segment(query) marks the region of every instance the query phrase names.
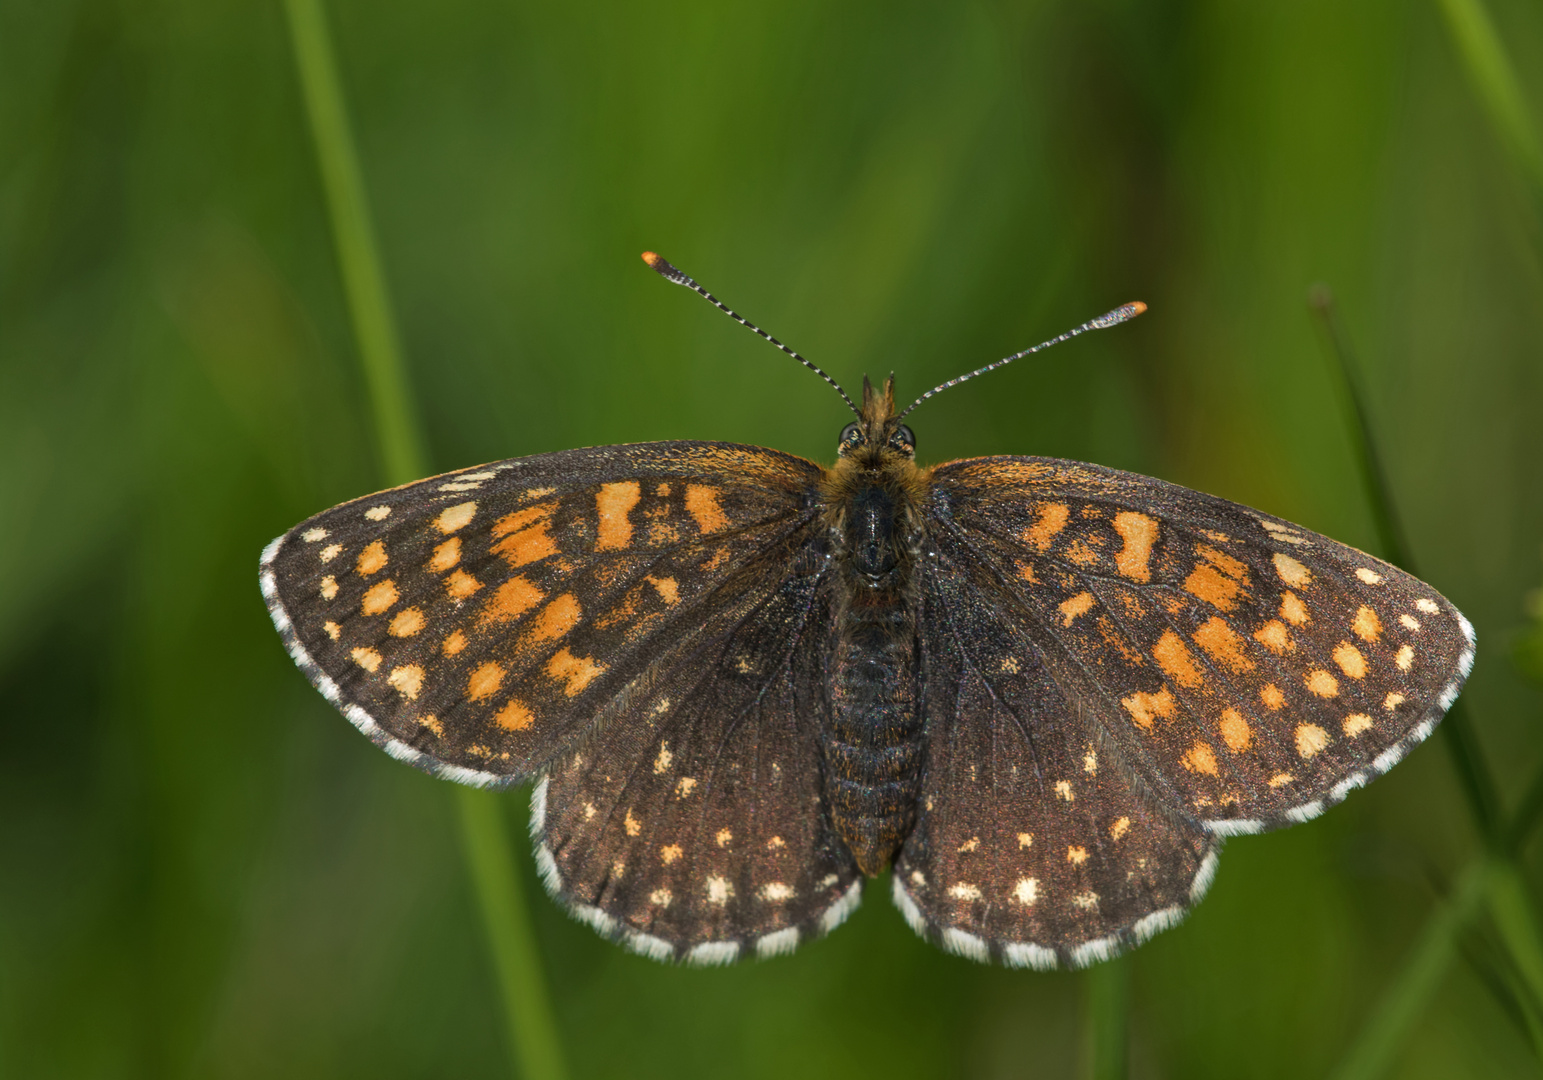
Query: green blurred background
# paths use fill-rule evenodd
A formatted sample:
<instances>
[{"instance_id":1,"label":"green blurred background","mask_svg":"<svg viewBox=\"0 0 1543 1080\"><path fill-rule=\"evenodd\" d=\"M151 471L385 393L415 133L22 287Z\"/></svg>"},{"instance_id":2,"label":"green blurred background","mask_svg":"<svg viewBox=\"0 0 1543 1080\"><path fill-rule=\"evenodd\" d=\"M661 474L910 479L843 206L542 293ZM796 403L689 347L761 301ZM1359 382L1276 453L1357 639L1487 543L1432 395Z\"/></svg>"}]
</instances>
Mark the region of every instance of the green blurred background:
<instances>
[{"instance_id":1,"label":"green blurred background","mask_svg":"<svg viewBox=\"0 0 1543 1080\"><path fill-rule=\"evenodd\" d=\"M742 440L828 460L846 414L819 380L644 267L637 253L654 248L849 385L894 369L904 397L1137 297L1151 313L946 395L914 417L923 460L997 452L1057 455L1134 469L1250 504L1377 551L1334 366L1305 302L1311 282L1331 284L1365 379L1371 419L1422 573L1473 618L1481 649L1464 701L1508 806L1543 759L1543 698L1509 656L1543 572L1543 189L1526 114L1543 112L1543 6L1495 0L1487 8L1521 85L1511 116L1447 17L1471 2L1200 2L512 4L336 1L326 10L414 398L435 470L578 445L672 438ZM0 1073L7 1077L506 1076L511 1068L498 986L458 838L453 791L372 748L309 687L284 654L257 593L257 551L298 519L385 482L284 9L278 2L0 0L0 1014ZM1064 1076L1085 1068L1087 975L987 969L923 945L876 886L847 927L788 958L722 970L668 969L604 943L540 894L523 840L513 850L572 1076ZM1128 957L1134 1076L1320 1076L1342 1059L1402 975L1410 949L1482 844L1440 735L1384 779L1310 825L1230 843L1211 894L1185 923ZM1536 1014L1492 928L1477 920L1392 1053L1393 1076L1537 1075ZM502 795L512 836L524 829L525 796ZM1543 868L1532 851L1522 879L1543 896Z\"/></svg>"}]
</instances>

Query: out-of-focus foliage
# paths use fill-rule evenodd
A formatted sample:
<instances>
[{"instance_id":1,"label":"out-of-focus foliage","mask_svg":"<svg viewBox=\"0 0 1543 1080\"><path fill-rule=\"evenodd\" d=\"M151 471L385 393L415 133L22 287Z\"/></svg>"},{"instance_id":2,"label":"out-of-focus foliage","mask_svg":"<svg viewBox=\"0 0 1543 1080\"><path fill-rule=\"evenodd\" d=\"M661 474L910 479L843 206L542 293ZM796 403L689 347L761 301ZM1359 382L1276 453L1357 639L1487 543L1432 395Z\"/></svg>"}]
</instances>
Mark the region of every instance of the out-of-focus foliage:
<instances>
[{"instance_id":1,"label":"out-of-focus foliage","mask_svg":"<svg viewBox=\"0 0 1543 1080\"><path fill-rule=\"evenodd\" d=\"M1538 695L1505 659L1543 539L1543 225L1466 81L1438 10L1427 2L1059 3L338 3L328 8L387 275L436 467L580 445L687 436L753 442L828 459L845 415L820 382L637 261L653 247L848 384L893 370L908 394L1138 297L1151 313L945 395L914 416L923 460L992 452L1054 454L1136 469L1255 505L1364 547L1375 545L1328 365L1304 304L1310 282L1331 283L1362 363L1377 435L1423 573L1473 618L1481 648L1466 700L1504 792L1514 795L1543 756ZM0 0L0 821L0 1072L11 1077L505 1075L500 1008L443 785L376 752L308 687L279 647L255 587L261 544L305 515L378 486L379 467L280 4ZM575 1076L1058 1076L1077 1067L1083 975L998 971L938 953L911 936L879 885L846 928L786 959L714 971L672 970L621 952L537 897L534 924L562 1037ZM1436 742L1315 823L1230 844L1209 899L1131 959L1133 1065L1139 1076L1318 1076L1341 1056L1438 896L1478 846L1446 756ZM1395 1063L1401 1077L1521 1075L1537 1068L1527 1036L1470 965L1456 968ZM1537 115L1543 111L1543 7L1506 0L1489 5Z\"/></svg>"}]
</instances>

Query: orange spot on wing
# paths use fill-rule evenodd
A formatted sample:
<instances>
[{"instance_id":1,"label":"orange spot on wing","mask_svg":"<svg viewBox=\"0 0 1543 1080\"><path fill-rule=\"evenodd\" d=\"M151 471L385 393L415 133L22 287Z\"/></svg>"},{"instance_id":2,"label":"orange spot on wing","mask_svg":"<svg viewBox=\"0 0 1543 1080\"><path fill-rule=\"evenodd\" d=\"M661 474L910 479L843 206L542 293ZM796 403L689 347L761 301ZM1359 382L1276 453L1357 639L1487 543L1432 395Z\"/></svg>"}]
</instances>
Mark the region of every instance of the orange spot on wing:
<instances>
[{"instance_id":1,"label":"orange spot on wing","mask_svg":"<svg viewBox=\"0 0 1543 1080\"><path fill-rule=\"evenodd\" d=\"M1354 737L1373 726L1373 721L1371 717L1363 713L1357 713L1346 716L1342 724L1343 733L1349 737Z\"/></svg>"},{"instance_id":2,"label":"orange spot on wing","mask_svg":"<svg viewBox=\"0 0 1543 1080\"><path fill-rule=\"evenodd\" d=\"M687 484L685 498L685 507L695 521L701 534L708 534L728 527L731 523L719 505L717 488L703 485Z\"/></svg>"},{"instance_id":3,"label":"orange spot on wing","mask_svg":"<svg viewBox=\"0 0 1543 1080\"><path fill-rule=\"evenodd\" d=\"M1048 550L1054 538L1065 526L1069 518L1069 507L1063 503L1046 503L1040 505L1038 518L1034 525L1023 531L1021 538L1041 552Z\"/></svg>"},{"instance_id":4,"label":"orange spot on wing","mask_svg":"<svg viewBox=\"0 0 1543 1080\"><path fill-rule=\"evenodd\" d=\"M559 551L549 532L552 516L556 508L556 503L542 503L504 516L492 527L491 534L500 541L492 545L491 551L506 559L511 567L520 567L555 555Z\"/></svg>"},{"instance_id":5,"label":"orange spot on wing","mask_svg":"<svg viewBox=\"0 0 1543 1080\"><path fill-rule=\"evenodd\" d=\"M378 615L390 609L399 600L398 592L393 580L386 579L373 586L365 592L361 604L361 614L368 616Z\"/></svg>"},{"instance_id":6,"label":"orange spot on wing","mask_svg":"<svg viewBox=\"0 0 1543 1080\"><path fill-rule=\"evenodd\" d=\"M1222 712L1219 725L1222 736L1229 749L1237 754L1247 750L1251 744L1252 732L1248 723L1236 709L1226 708Z\"/></svg>"},{"instance_id":7,"label":"orange spot on wing","mask_svg":"<svg viewBox=\"0 0 1543 1080\"><path fill-rule=\"evenodd\" d=\"M364 576L369 576L383 569L388 564L388 558L383 541L375 540L362 549L356 561L356 568L358 573Z\"/></svg>"},{"instance_id":8,"label":"orange spot on wing","mask_svg":"<svg viewBox=\"0 0 1543 1080\"><path fill-rule=\"evenodd\" d=\"M446 637L441 647L443 653L447 656L455 656L467 646L467 638L462 631L456 630Z\"/></svg>"},{"instance_id":9,"label":"orange spot on wing","mask_svg":"<svg viewBox=\"0 0 1543 1080\"><path fill-rule=\"evenodd\" d=\"M504 668L498 664L490 661L482 664L469 674L466 695L469 701L484 700L497 692L501 685L506 673Z\"/></svg>"},{"instance_id":10,"label":"orange spot on wing","mask_svg":"<svg viewBox=\"0 0 1543 1080\"><path fill-rule=\"evenodd\" d=\"M633 526L628 516L640 501L641 487L638 481L621 482L602 484L596 495L597 524L596 550L623 550L629 547L632 541Z\"/></svg>"},{"instance_id":11,"label":"orange spot on wing","mask_svg":"<svg viewBox=\"0 0 1543 1080\"><path fill-rule=\"evenodd\" d=\"M1292 650L1295 646L1284 624L1278 620L1270 620L1252 635L1254 639L1278 655Z\"/></svg>"},{"instance_id":12,"label":"orange spot on wing","mask_svg":"<svg viewBox=\"0 0 1543 1080\"><path fill-rule=\"evenodd\" d=\"M1368 643L1374 643L1379 640L1382 629L1380 619L1374 609L1364 605L1359 608L1352 625L1353 632L1364 641Z\"/></svg>"},{"instance_id":13,"label":"orange spot on wing","mask_svg":"<svg viewBox=\"0 0 1543 1080\"><path fill-rule=\"evenodd\" d=\"M416 664L409 664L393 668L387 679L388 683L408 700L415 700L422 688L425 674L424 669Z\"/></svg>"},{"instance_id":14,"label":"orange spot on wing","mask_svg":"<svg viewBox=\"0 0 1543 1080\"><path fill-rule=\"evenodd\" d=\"M663 577L659 578L649 575L644 577L644 581L654 586L661 600L672 607L679 602L678 582L673 577Z\"/></svg>"},{"instance_id":15,"label":"orange spot on wing","mask_svg":"<svg viewBox=\"0 0 1543 1080\"><path fill-rule=\"evenodd\" d=\"M1063 626L1070 627L1075 619L1092 608L1094 604L1094 598L1090 592L1083 592L1061 603L1058 607L1063 616Z\"/></svg>"},{"instance_id":16,"label":"orange spot on wing","mask_svg":"<svg viewBox=\"0 0 1543 1080\"><path fill-rule=\"evenodd\" d=\"M1313 579L1311 572L1299 561L1283 553L1276 553L1273 557L1273 561L1279 576L1284 583L1294 588L1299 588L1310 584Z\"/></svg>"},{"instance_id":17,"label":"orange spot on wing","mask_svg":"<svg viewBox=\"0 0 1543 1080\"><path fill-rule=\"evenodd\" d=\"M452 537L435 547L430 560L427 564L427 569L434 573L443 573L453 568L459 563L461 555L461 541L459 537Z\"/></svg>"},{"instance_id":18,"label":"orange spot on wing","mask_svg":"<svg viewBox=\"0 0 1543 1080\"><path fill-rule=\"evenodd\" d=\"M571 697L577 696L596 678L607 670L606 666L598 663L589 657L576 657L566 648L561 650L552 657L545 668L547 674L553 678L566 682L565 691L566 696Z\"/></svg>"},{"instance_id":19,"label":"orange spot on wing","mask_svg":"<svg viewBox=\"0 0 1543 1080\"><path fill-rule=\"evenodd\" d=\"M1305 625L1310 621L1310 616L1305 606L1294 593L1288 591L1281 594L1282 598L1279 613L1284 620L1298 627Z\"/></svg>"},{"instance_id":20,"label":"orange spot on wing","mask_svg":"<svg viewBox=\"0 0 1543 1080\"><path fill-rule=\"evenodd\" d=\"M1302 758L1309 759L1327 747L1329 740L1328 733L1322 728L1313 724L1301 724L1295 730L1295 743L1297 751Z\"/></svg>"},{"instance_id":21,"label":"orange spot on wing","mask_svg":"<svg viewBox=\"0 0 1543 1080\"><path fill-rule=\"evenodd\" d=\"M1181 757L1181 765L1188 771L1214 776L1218 774L1218 768L1214 752L1209 745L1198 741Z\"/></svg>"},{"instance_id":22,"label":"orange spot on wing","mask_svg":"<svg viewBox=\"0 0 1543 1080\"><path fill-rule=\"evenodd\" d=\"M1264 685L1260 692L1261 701L1271 710L1279 710L1285 702L1284 693L1274 683Z\"/></svg>"},{"instance_id":23,"label":"orange spot on wing","mask_svg":"<svg viewBox=\"0 0 1543 1080\"><path fill-rule=\"evenodd\" d=\"M1075 564L1084 568L1090 567L1098 561L1099 555L1081 540L1074 540L1066 548L1066 557Z\"/></svg>"},{"instance_id":24,"label":"orange spot on wing","mask_svg":"<svg viewBox=\"0 0 1543 1080\"><path fill-rule=\"evenodd\" d=\"M405 609L397 614L390 623L388 630L391 635L397 637L410 637L422 630L425 624L425 619L420 609L413 607Z\"/></svg>"},{"instance_id":25,"label":"orange spot on wing","mask_svg":"<svg viewBox=\"0 0 1543 1080\"><path fill-rule=\"evenodd\" d=\"M514 577L501 584L487 600L478 617L479 628L510 621L517 618L532 608L544 598L544 593L523 577Z\"/></svg>"},{"instance_id":26,"label":"orange spot on wing","mask_svg":"<svg viewBox=\"0 0 1543 1080\"><path fill-rule=\"evenodd\" d=\"M352 650L351 655L356 664L368 672L373 673L377 670L382 662L381 654L373 648L365 647L359 647Z\"/></svg>"},{"instance_id":27,"label":"orange spot on wing","mask_svg":"<svg viewBox=\"0 0 1543 1080\"><path fill-rule=\"evenodd\" d=\"M574 594L567 592L554 599L535 616L525 640L528 645L559 638L571 631L579 622L582 610Z\"/></svg>"},{"instance_id":28,"label":"orange spot on wing","mask_svg":"<svg viewBox=\"0 0 1543 1080\"><path fill-rule=\"evenodd\" d=\"M1368 670L1364 657L1356 647L1347 641L1343 641L1335 647L1332 655L1334 660L1346 676L1355 679L1362 679Z\"/></svg>"},{"instance_id":29,"label":"orange spot on wing","mask_svg":"<svg viewBox=\"0 0 1543 1080\"><path fill-rule=\"evenodd\" d=\"M1120 574L1135 581L1146 582L1150 580L1149 562L1152 549L1158 535L1158 522L1144 514L1126 511L1118 514L1113 518L1113 526L1124 542L1123 548L1116 556L1116 568Z\"/></svg>"},{"instance_id":30,"label":"orange spot on wing","mask_svg":"<svg viewBox=\"0 0 1543 1080\"><path fill-rule=\"evenodd\" d=\"M1256 665L1243 653L1243 642L1220 617L1212 617L1193 634L1194 640L1217 661L1235 672L1251 671Z\"/></svg>"},{"instance_id":31,"label":"orange spot on wing","mask_svg":"<svg viewBox=\"0 0 1543 1080\"><path fill-rule=\"evenodd\" d=\"M1181 686L1193 688L1202 685L1203 677L1187 647L1174 631L1166 629L1152 649L1152 655L1161 669Z\"/></svg>"},{"instance_id":32,"label":"orange spot on wing","mask_svg":"<svg viewBox=\"0 0 1543 1080\"><path fill-rule=\"evenodd\" d=\"M446 591L451 598L457 600L463 600L470 597L483 587L482 583L463 570L457 569L445 579Z\"/></svg>"},{"instance_id":33,"label":"orange spot on wing","mask_svg":"<svg viewBox=\"0 0 1543 1080\"><path fill-rule=\"evenodd\" d=\"M1304 678L1304 682L1308 690L1317 696L1326 698L1335 696L1338 692L1338 681L1329 672L1320 669L1309 672Z\"/></svg>"},{"instance_id":34,"label":"orange spot on wing","mask_svg":"<svg viewBox=\"0 0 1543 1080\"><path fill-rule=\"evenodd\" d=\"M1164 686L1154 693L1137 692L1123 699L1121 703L1131 715L1134 723L1144 730L1151 729L1154 719L1171 719L1176 713L1176 701L1168 688Z\"/></svg>"},{"instance_id":35,"label":"orange spot on wing","mask_svg":"<svg viewBox=\"0 0 1543 1080\"><path fill-rule=\"evenodd\" d=\"M511 698L493 718L498 726L506 730L517 731L529 728L533 721L533 716L528 707L518 700Z\"/></svg>"},{"instance_id":36,"label":"orange spot on wing","mask_svg":"<svg viewBox=\"0 0 1543 1080\"><path fill-rule=\"evenodd\" d=\"M1245 564L1220 550L1205 544L1196 544L1196 552L1201 558L1183 584L1184 590L1223 611L1231 611L1248 581L1248 571Z\"/></svg>"}]
</instances>

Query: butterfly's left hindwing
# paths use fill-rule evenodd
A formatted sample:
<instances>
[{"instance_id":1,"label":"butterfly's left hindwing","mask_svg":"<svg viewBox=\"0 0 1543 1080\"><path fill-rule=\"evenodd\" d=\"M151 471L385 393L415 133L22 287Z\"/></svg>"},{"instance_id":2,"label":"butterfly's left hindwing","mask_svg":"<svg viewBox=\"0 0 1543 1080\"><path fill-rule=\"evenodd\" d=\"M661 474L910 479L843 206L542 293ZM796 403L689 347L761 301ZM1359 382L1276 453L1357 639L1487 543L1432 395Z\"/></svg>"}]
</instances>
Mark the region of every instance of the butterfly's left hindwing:
<instances>
[{"instance_id":1,"label":"butterfly's left hindwing","mask_svg":"<svg viewBox=\"0 0 1543 1080\"><path fill-rule=\"evenodd\" d=\"M744 582L776 584L790 564L790 543L811 518L819 467L788 454L737 445L681 442L577 450L506 461L433 478L341 505L298 525L263 551L262 585L272 616L292 655L330 702L392 754L452 780L498 786L526 779L593 732L625 705L658 656L690 641Z\"/></svg>"}]
</instances>

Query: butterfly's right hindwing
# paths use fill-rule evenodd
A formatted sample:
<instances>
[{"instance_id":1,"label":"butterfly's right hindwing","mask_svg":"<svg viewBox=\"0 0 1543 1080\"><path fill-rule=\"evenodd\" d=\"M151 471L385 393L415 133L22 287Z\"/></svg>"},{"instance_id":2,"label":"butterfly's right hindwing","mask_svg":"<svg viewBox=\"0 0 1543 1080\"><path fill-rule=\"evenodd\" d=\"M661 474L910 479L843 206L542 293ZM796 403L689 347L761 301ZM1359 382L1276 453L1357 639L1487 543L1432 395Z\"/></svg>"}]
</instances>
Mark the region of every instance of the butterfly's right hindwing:
<instances>
[{"instance_id":1,"label":"butterfly's right hindwing","mask_svg":"<svg viewBox=\"0 0 1543 1080\"><path fill-rule=\"evenodd\" d=\"M727 599L787 574L795 538L811 519L818 466L787 454L730 444L661 443L560 452L451 473L343 504L298 525L264 550L261 583L274 620L297 664L350 720L395 755L440 775L475 784L502 785L528 778L624 708L655 660L701 634Z\"/></svg>"}]
</instances>

